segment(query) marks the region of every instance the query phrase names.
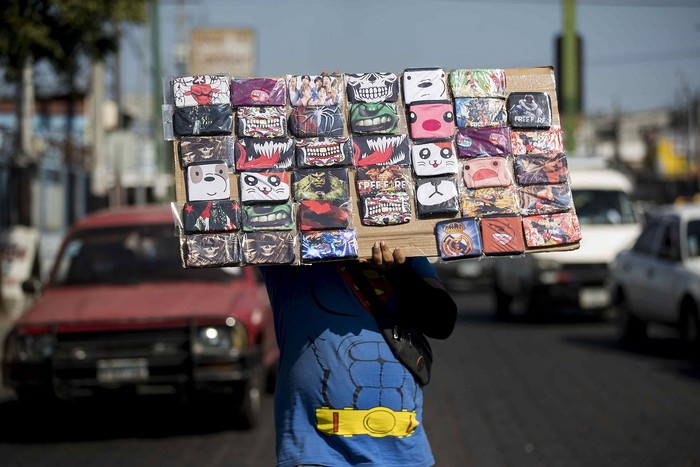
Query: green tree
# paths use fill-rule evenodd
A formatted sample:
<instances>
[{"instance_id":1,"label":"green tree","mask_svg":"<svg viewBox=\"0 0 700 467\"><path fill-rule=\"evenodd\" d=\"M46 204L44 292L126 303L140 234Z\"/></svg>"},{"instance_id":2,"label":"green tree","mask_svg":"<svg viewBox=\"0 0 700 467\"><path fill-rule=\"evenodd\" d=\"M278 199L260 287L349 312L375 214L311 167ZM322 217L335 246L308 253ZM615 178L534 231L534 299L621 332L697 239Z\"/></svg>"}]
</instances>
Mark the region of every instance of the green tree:
<instances>
[{"instance_id":1,"label":"green tree","mask_svg":"<svg viewBox=\"0 0 700 467\"><path fill-rule=\"evenodd\" d=\"M4 69L6 81L16 82L27 57L35 61L48 60L52 65L57 75L69 84L75 80L74 74L79 68L81 60L101 60L117 50L119 38L119 24L126 22L143 23L146 19L146 5L149 0L4 0L0 20L0 64Z\"/></svg>"}]
</instances>

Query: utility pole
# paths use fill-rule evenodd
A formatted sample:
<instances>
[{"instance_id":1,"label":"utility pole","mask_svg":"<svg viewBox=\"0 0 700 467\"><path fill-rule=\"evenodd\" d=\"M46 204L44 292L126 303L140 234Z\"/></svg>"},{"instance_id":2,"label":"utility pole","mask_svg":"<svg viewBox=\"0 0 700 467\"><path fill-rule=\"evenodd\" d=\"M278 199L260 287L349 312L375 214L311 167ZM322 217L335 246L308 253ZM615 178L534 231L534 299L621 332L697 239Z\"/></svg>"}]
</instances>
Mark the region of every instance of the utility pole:
<instances>
[{"instance_id":1,"label":"utility pole","mask_svg":"<svg viewBox=\"0 0 700 467\"><path fill-rule=\"evenodd\" d=\"M567 152L571 153L575 150L576 140L575 142L576 120L578 115L579 79L579 75L578 71L579 63L576 28L575 0L563 0L563 23L562 64L561 62L563 81L561 85L563 97L562 101L564 114L564 123L565 145Z\"/></svg>"},{"instance_id":2,"label":"utility pole","mask_svg":"<svg viewBox=\"0 0 700 467\"><path fill-rule=\"evenodd\" d=\"M150 6L150 27L151 33L152 65L152 133L157 170L161 173L166 173L166 169L167 165L165 159L164 142L161 127L161 120L162 116L161 107L163 95L160 49L159 15L158 0L152 0Z\"/></svg>"}]
</instances>

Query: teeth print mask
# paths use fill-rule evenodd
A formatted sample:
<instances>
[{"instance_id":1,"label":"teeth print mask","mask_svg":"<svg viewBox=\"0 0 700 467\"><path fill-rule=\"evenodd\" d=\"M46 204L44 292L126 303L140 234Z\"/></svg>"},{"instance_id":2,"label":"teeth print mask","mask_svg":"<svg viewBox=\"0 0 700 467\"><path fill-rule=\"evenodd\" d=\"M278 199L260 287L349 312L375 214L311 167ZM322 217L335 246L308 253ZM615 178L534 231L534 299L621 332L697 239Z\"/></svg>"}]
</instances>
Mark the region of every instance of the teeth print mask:
<instances>
[{"instance_id":1,"label":"teeth print mask","mask_svg":"<svg viewBox=\"0 0 700 467\"><path fill-rule=\"evenodd\" d=\"M294 140L290 138L272 138L268 139L258 138L239 138L236 142L235 153L236 165L236 169L240 171L250 171L272 169L282 170L291 168L294 158Z\"/></svg>"},{"instance_id":2,"label":"teeth print mask","mask_svg":"<svg viewBox=\"0 0 700 467\"><path fill-rule=\"evenodd\" d=\"M411 213L410 198L407 192L396 191L394 192L382 192L366 195L361 195L362 217L362 225L373 226L394 225L406 223L411 220Z\"/></svg>"},{"instance_id":3,"label":"teeth print mask","mask_svg":"<svg viewBox=\"0 0 700 467\"><path fill-rule=\"evenodd\" d=\"M410 156L408 139L406 135L397 135L393 136L355 136L352 138L354 150L353 159L355 166L362 167L372 165L398 165L405 166L410 164Z\"/></svg>"},{"instance_id":4,"label":"teeth print mask","mask_svg":"<svg viewBox=\"0 0 700 467\"><path fill-rule=\"evenodd\" d=\"M347 89L347 94L349 102L365 102L369 103L388 102L395 102L398 97L398 82L396 74L392 73L386 73L372 73L346 74Z\"/></svg>"},{"instance_id":5,"label":"teeth print mask","mask_svg":"<svg viewBox=\"0 0 700 467\"><path fill-rule=\"evenodd\" d=\"M297 139L296 143L296 152L297 166L304 168L319 167L342 166L348 165L352 163L352 143L348 137L330 138L332 137L320 137L314 138Z\"/></svg>"},{"instance_id":6,"label":"teeth print mask","mask_svg":"<svg viewBox=\"0 0 700 467\"><path fill-rule=\"evenodd\" d=\"M266 106L268 107L239 107L237 110L237 133L239 137L244 137L269 138L286 136L287 131L286 126L284 107Z\"/></svg>"},{"instance_id":7,"label":"teeth print mask","mask_svg":"<svg viewBox=\"0 0 700 467\"><path fill-rule=\"evenodd\" d=\"M265 230L290 230L294 227L293 204L290 202L279 204L258 204L244 205L242 208L242 230L247 232Z\"/></svg>"}]
</instances>

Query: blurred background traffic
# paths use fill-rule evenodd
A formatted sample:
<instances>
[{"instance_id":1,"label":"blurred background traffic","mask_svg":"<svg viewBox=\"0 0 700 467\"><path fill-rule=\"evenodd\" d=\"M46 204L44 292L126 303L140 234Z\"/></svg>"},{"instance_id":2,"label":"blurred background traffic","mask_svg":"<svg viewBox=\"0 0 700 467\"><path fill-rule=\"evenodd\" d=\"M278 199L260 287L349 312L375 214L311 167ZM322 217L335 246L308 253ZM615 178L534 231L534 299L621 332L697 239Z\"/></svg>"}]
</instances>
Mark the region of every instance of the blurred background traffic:
<instances>
[{"instance_id":1,"label":"blurred background traffic","mask_svg":"<svg viewBox=\"0 0 700 467\"><path fill-rule=\"evenodd\" d=\"M236 76L261 76L329 72L401 71L407 67L481 68L554 67L575 205L582 225L581 249L571 252L533 254L520 257L435 263L450 291L456 294L476 290L492 294L494 316L502 319L574 311L607 318L627 316L621 326L627 332L653 316L631 318L620 310L626 284L610 275L617 253L631 247L657 205L700 203L700 4L694 0L578 0L508 1L428 0L331 2L326 0L217 2L212 0L109 1L4 1L0 26L0 247L1 258L0 315L7 323L19 319L39 296L68 228L98 209L168 203L175 200L172 144L164 141L161 109L164 85L171 76L223 72ZM698 339L688 330L697 325L697 310L688 305L690 294L682 309L659 321L682 328L688 340ZM673 238L679 250L676 265L695 256L680 220ZM644 250L654 256L663 244Z\"/></svg>"}]
</instances>

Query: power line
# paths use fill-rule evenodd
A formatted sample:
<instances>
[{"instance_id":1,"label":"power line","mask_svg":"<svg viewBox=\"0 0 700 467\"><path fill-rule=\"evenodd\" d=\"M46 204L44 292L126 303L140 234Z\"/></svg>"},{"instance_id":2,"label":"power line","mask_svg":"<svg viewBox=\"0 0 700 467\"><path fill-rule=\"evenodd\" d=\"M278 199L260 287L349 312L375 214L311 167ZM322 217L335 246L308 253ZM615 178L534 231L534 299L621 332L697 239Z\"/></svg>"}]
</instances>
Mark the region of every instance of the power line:
<instances>
[{"instance_id":1,"label":"power line","mask_svg":"<svg viewBox=\"0 0 700 467\"><path fill-rule=\"evenodd\" d=\"M596 7L627 7L638 8L642 7L657 8L700 8L700 3L696 0L577 0L577 7L587 6ZM501 4L520 5L527 4L532 5L536 4L543 5L557 6L561 4L561 0L486 0L448 0L461 3L483 3L490 4L497 3Z\"/></svg>"}]
</instances>

